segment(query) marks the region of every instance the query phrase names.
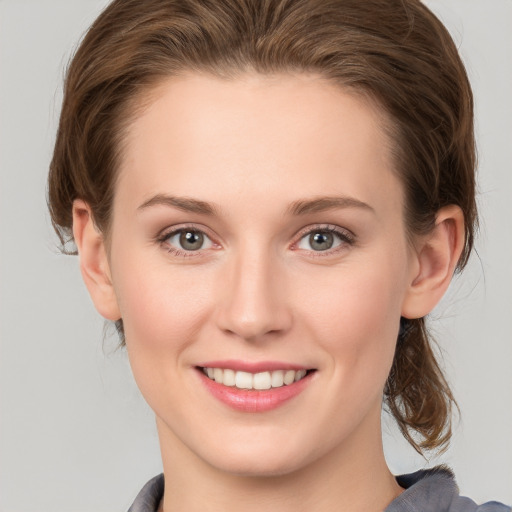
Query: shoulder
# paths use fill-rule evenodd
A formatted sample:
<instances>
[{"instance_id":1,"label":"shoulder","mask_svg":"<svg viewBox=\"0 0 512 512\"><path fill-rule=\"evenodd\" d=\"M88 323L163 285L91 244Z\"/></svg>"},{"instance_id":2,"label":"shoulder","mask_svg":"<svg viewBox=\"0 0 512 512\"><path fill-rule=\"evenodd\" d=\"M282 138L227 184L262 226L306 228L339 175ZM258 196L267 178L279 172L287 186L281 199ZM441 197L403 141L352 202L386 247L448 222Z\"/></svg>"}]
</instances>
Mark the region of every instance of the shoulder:
<instances>
[{"instance_id":1,"label":"shoulder","mask_svg":"<svg viewBox=\"0 0 512 512\"><path fill-rule=\"evenodd\" d=\"M385 512L512 512L511 507L497 502L488 502L479 506L473 501L468 498L460 496L453 474L448 468L440 466L429 470L423 470L410 474L396 477L397 481L405 490L402 494L389 505ZM137 496L128 512L156 512L164 491L164 475L160 474L146 483Z\"/></svg>"},{"instance_id":2,"label":"shoulder","mask_svg":"<svg viewBox=\"0 0 512 512\"><path fill-rule=\"evenodd\" d=\"M127 512L157 512L161 500L164 492L164 475L162 474L156 476L147 482L138 494L135 500Z\"/></svg>"},{"instance_id":3,"label":"shoulder","mask_svg":"<svg viewBox=\"0 0 512 512\"><path fill-rule=\"evenodd\" d=\"M470 499L459 495L459 491L452 471L443 465L434 468L396 477L398 484L406 490L388 506L385 512L512 512L510 507L494 501L479 505Z\"/></svg>"}]
</instances>

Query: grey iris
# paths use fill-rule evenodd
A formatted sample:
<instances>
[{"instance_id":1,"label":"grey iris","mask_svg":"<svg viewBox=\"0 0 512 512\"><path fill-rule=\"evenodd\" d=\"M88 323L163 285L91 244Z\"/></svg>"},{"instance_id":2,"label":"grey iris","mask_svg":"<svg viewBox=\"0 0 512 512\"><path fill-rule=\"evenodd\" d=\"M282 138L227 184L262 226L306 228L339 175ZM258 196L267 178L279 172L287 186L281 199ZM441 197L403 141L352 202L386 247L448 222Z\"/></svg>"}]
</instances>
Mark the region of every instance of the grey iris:
<instances>
[{"instance_id":1,"label":"grey iris","mask_svg":"<svg viewBox=\"0 0 512 512\"><path fill-rule=\"evenodd\" d=\"M322 251L327 250L331 248L333 244L333 234L326 232L317 232L310 235L309 239L311 247L316 250Z\"/></svg>"},{"instance_id":2,"label":"grey iris","mask_svg":"<svg viewBox=\"0 0 512 512\"><path fill-rule=\"evenodd\" d=\"M180 244L184 249L193 251L200 249L203 243L204 236L201 233L192 231L183 231L180 236Z\"/></svg>"}]
</instances>

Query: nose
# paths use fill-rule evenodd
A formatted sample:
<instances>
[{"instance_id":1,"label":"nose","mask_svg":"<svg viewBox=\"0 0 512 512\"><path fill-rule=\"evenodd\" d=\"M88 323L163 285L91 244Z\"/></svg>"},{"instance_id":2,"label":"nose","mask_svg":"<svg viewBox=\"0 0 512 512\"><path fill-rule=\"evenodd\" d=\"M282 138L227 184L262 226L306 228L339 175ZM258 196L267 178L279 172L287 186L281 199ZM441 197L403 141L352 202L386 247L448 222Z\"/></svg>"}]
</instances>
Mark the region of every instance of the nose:
<instances>
[{"instance_id":1,"label":"nose","mask_svg":"<svg viewBox=\"0 0 512 512\"><path fill-rule=\"evenodd\" d=\"M285 274L282 267L283 263L261 248L258 250L247 247L234 256L226 265L221 285L223 289L217 307L217 322L220 329L247 341L256 342L267 338L271 335L276 336L281 335L290 328L292 320L291 310L287 297Z\"/></svg>"}]
</instances>

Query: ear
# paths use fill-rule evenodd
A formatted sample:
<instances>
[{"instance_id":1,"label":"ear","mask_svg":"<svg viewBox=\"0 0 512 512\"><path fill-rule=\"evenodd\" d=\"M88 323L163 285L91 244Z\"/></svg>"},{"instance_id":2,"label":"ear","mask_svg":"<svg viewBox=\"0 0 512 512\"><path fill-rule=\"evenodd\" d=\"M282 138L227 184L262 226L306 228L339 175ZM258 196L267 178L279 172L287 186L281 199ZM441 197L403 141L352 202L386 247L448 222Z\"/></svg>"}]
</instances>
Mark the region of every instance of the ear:
<instances>
[{"instance_id":1,"label":"ear","mask_svg":"<svg viewBox=\"0 0 512 512\"><path fill-rule=\"evenodd\" d=\"M450 205L439 210L433 230L427 235L419 240L416 246L415 255L416 263L410 268L414 268L402 307L402 316L406 318L420 318L431 312L447 290L452 278L464 246L464 217L462 211L458 206Z\"/></svg>"},{"instance_id":2,"label":"ear","mask_svg":"<svg viewBox=\"0 0 512 512\"><path fill-rule=\"evenodd\" d=\"M76 199L73 203L72 213L73 217L73 235L79 254L82 277L97 310L104 318L114 321L120 320L121 316L112 284L110 269L104 242L104 237L94 224L91 209L85 201Z\"/></svg>"}]
</instances>

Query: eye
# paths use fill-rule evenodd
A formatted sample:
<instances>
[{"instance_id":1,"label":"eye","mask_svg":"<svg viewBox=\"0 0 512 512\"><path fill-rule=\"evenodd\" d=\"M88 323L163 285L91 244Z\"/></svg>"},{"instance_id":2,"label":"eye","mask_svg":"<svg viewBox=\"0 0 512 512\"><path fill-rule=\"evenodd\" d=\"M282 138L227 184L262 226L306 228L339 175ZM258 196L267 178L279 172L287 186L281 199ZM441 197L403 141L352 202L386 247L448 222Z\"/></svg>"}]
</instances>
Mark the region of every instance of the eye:
<instances>
[{"instance_id":1,"label":"eye","mask_svg":"<svg viewBox=\"0 0 512 512\"><path fill-rule=\"evenodd\" d=\"M166 250L171 253L181 256L191 256L194 254L188 254L213 247L213 243L209 237L202 231L195 228L190 228L185 227L173 230L165 233L159 238L159 242L163 244Z\"/></svg>"},{"instance_id":2,"label":"eye","mask_svg":"<svg viewBox=\"0 0 512 512\"><path fill-rule=\"evenodd\" d=\"M327 251L336 252L336 249L341 248L346 245L353 245L354 241L354 236L349 232L340 228L330 227L323 227L310 230L302 237L297 245L297 248L315 252L323 252Z\"/></svg>"}]
</instances>

